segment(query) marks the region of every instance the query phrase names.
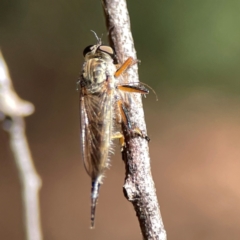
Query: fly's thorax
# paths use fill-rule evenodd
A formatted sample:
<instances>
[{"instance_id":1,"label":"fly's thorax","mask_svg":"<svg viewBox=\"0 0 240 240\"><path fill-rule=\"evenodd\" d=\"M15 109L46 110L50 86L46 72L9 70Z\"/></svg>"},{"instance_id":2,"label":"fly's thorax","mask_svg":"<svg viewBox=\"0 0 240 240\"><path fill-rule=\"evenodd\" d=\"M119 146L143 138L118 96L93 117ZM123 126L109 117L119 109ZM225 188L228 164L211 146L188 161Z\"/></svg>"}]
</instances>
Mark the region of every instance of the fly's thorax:
<instances>
[{"instance_id":1,"label":"fly's thorax","mask_svg":"<svg viewBox=\"0 0 240 240\"><path fill-rule=\"evenodd\" d=\"M114 75L116 71L116 67L113 63L113 60L109 55L101 53L104 55L104 58L100 57L91 58L84 63L83 68L82 74L85 87L87 90L93 93L96 92L101 91L102 85L103 83L109 79L114 79Z\"/></svg>"}]
</instances>

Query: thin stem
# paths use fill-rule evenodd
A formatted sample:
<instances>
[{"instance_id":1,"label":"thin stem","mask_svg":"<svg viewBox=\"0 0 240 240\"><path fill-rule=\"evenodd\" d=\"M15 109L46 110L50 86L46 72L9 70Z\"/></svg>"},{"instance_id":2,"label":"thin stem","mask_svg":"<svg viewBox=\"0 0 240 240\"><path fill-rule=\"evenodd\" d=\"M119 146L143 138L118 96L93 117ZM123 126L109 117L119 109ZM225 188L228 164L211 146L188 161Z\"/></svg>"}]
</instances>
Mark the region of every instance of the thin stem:
<instances>
[{"instance_id":1,"label":"thin stem","mask_svg":"<svg viewBox=\"0 0 240 240\"><path fill-rule=\"evenodd\" d=\"M132 202L138 218L142 233L144 239L149 240L155 239L162 240L166 240L167 238L163 223L161 216L155 188L151 172L148 142L142 138L133 138L129 135L127 130L123 127L123 131L125 139L126 145L122 155L126 166L126 172L125 183L123 187L124 194L128 201ZM109 33L109 39L111 46L115 49L119 63L123 63L130 56L137 59L130 27L130 20L125 0L103 0L103 5L106 19L106 23ZM145 123L141 97L136 94L135 93L129 105L130 119L143 133L146 133L146 125ZM137 63L128 70L128 82L139 82Z\"/></svg>"},{"instance_id":2,"label":"thin stem","mask_svg":"<svg viewBox=\"0 0 240 240\"><path fill-rule=\"evenodd\" d=\"M35 169L25 133L25 126L23 117L32 114L34 110L34 106L30 103L19 98L13 87L7 66L0 51L0 112L2 117L4 129L9 132L10 138L10 144L18 170L22 186L22 195L24 207L25 218L26 240L42 240L39 207L39 198L38 193L41 185L41 181Z\"/></svg>"}]
</instances>

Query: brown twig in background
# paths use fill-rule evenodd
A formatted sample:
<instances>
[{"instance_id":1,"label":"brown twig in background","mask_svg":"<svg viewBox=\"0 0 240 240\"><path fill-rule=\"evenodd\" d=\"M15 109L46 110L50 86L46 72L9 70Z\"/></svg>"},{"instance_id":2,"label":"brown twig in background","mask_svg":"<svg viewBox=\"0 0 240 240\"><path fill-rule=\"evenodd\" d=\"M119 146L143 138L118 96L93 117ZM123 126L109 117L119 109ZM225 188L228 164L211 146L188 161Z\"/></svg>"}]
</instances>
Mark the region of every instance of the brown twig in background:
<instances>
[{"instance_id":1,"label":"brown twig in background","mask_svg":"<svg viewBox=\"0 0 240 240\"><path fill-rule=\"evenodd\" d=\"M133 205L136 212L144 239L148 240L152 239L165 240L167 239L166 234L161 216L155 188L151 173L149 152L148 143L144 138L134 138L130 137L126 130L124 134L126 145L122 155L126 166L126 174L125 183L123 187L124 195ZM109 39L111 46L115 49L118 61L122 63L130 56L137 59L130 27L130 23L129 16L126 4L126 0L103 0L103 6L105 14L107 27L109 32ZM136 95L130 104L130 118L133 123L137 123L137 127L144 133L146 133L146 127L142 105L141 97ZM128 70L128 78L129 82L139 83L137 63Z\"/></svg>"},{"instance_id":2,"label":"brown twig in background","mask_svg":"<svg viewBox=\"0 0 240 240\"><path fill-rule=\"evenodd\" d=\"M27 240L42 240L41 226L40 221L38 192L41 185L41 181L35 169L25 134L25 126L23 117L32 114L34 110L34 105L19 98L13 87L7 66L0 51L0 120L2 120L4 129L9 132L10 138L10 144L14 157L19 173L22 186L22 195L24 206L26 237Z\"/></svg>"}]
</instances>

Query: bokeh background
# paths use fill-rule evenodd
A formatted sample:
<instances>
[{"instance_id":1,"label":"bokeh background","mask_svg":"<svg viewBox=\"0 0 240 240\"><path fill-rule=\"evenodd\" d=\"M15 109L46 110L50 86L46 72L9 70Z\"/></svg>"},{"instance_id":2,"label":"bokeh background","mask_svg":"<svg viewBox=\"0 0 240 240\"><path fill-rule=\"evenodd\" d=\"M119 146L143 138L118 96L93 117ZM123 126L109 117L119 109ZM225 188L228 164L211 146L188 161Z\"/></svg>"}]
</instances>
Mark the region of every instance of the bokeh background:
<instances>
[{"instance_id":1,"label":"bokeh background","mask_svg":"<svg viewBox=\"0 0 240 240\"><path fill-rule=\"evenodd\" d=\"M144 101L145 115L151 140L150 149L152 169L163 219L170 240L240 240L240 96L240 27L240 0L227 1L157 0L153 1L128 1L133 33L138 56L141 61L140 70L140 79L154 88L158 94L159 102L151 93ZM107 42L105 23L100 1L86 0L31 1L27 0L0 0L0 45L10 70L15 89L22 98L31 101L36 107L35 113L26 119L27 135L37 170L42 178L43 184L40 195L42 228L45 240L141 239L140 230L131 204L126 201L121 191L124 179L124 165L121 159L118 146L100 193L95 230L89 230L90 194L90 180L84 170L81 160L79 132L78 94L76 90L76 81L83 62L82 51L88 44L94 44L96 40L90 30L96 31ZM0 134L0 240L24 240L23 214L20 182L12 154L9 147L9 136L1 129Z\"/></svg>"}]
</instances>

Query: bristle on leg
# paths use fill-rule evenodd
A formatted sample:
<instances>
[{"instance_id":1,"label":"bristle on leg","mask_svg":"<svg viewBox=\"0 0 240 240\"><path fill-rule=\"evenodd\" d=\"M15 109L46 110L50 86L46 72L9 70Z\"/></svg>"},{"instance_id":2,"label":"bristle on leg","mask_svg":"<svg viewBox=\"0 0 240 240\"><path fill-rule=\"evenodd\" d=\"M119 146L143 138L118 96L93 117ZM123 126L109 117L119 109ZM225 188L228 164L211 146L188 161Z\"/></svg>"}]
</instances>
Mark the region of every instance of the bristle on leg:
<instances>
[{"instance_id":1,"label":"bristle on leg","mask_svg":"<svg viewBox=\"0 0 240 240\"><path fill-rule=\"evenodd\" d=\"M96 204L98 199L100 186L101 185L98 180L96 180L92 182L91 199L91 224L90 228L93 229L95 225L95 218Z\"/></svg>"}]
</instances>

